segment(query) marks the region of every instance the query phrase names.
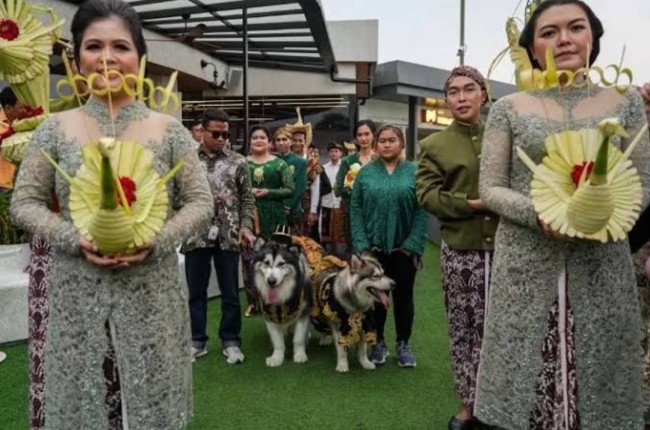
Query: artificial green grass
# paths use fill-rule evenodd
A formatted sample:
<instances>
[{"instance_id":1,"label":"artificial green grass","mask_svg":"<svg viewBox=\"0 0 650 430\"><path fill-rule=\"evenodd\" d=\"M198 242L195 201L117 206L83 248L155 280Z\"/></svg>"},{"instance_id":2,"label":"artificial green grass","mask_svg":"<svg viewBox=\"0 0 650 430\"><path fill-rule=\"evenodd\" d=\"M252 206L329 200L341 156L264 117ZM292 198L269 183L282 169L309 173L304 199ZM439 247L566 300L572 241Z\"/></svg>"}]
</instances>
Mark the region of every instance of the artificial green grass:
<instances>
[{"instance_id":1,"label":"artificial green grass","mask_svg":"<svg viewBox=\"0 0 650 430\"><path fill-rule=\"evenodd\" d=\"M428 245L424 258L425 268L418 275L415 294L416 316L411 343L417 358L417 368L403 369L397 366L394 348L394 324L390 313L386 328L386 338L391 354L387 364L371 372L360 368L354 354L350 353L350 373L342 374L336 373L334 347L318 347L317 336L312 337L307 352L310 360L304 364L293 364L289 338L285 362L280 368L266 368L265 358L272 350L262 317L244 318L242 338L246 362L240 365L228 365L221 353L217 332L220 311L218 298L210 302L208 312L209 332L212 338L208 343L209 354L194 363L194 417L189 430L216 429L272 430L277 429L419 429L445 430L450 416L457 412L459 402L454 391L449 359L447 330L439 272L439 249ZM27 372L26 347L22 345L3 349L10 357L0 365L0 429L27 429Z\"/></svg>"}]
</instances>

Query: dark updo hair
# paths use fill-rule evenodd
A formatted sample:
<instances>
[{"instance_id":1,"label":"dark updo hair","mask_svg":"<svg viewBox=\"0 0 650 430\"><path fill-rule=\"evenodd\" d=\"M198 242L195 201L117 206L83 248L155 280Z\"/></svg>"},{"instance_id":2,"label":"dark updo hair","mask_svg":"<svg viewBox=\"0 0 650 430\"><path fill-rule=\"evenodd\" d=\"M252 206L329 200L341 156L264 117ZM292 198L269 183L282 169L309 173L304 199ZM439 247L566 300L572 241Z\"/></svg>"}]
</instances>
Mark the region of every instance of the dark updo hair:
<instances>
[{"instance_id":1,"label":"dark updo hair","mask_svg":"<svg viewBox=\"0 0 650 430\"><path fill-rule=\"evenodd\" d=\"M359 128L365 125L366 126L368 127L373 135L374 137L377 128L376 124L370 119L365 119L357 122L355 126L354 133L355 138Z\"/></svg>"},{"instance_id":2,"label":"dark updo hair","mask_svg":"<svg viewBox=\"0 0 650 430\"><path fill-rule=\"evenodd\" d=\"M587 16L593 36L589 61L590 66L594 63L600 52L600 39L604 33L604 29L602 23L589 6L581 0L546 0L537 7L526 24L519 38L519 45L525 49L534 68L540 68L539 64L533 57L532 47L534 43L535 35L535 30L539 16L553 6L574 5L581 7Z\"/></svg>"},{"instance_id":3,"label":"dark updo hair","mask_svg":"<svg viewBox=\"0 0 650 430\"><path fill-rule=\"evenodd\" d=\"M141 22L137 13L133 7L127 3L121 0L87 0L79 7L72 20L71 27L71 31L73 39L73 54L75 62L79 65L80 49L84 34L87 28L96 21L116 17L121 19L129 30L137 51L139 59L146 55L147 50Z\"/></svg>"},{"instance_id":4,"label":"dark updo hair","mask_svg":"<svg viewBox=\"0 0 650 430\"><path fill-rule=\"evenodd\" d=\"M266 126L259 124L260 125L255 125L250 128L249 137L248 135L249 143L252 138L252 136L255 131L262 130L266 135L270 143L271 139L271 134L269 130Z\"/></svg>"}]
</instances>

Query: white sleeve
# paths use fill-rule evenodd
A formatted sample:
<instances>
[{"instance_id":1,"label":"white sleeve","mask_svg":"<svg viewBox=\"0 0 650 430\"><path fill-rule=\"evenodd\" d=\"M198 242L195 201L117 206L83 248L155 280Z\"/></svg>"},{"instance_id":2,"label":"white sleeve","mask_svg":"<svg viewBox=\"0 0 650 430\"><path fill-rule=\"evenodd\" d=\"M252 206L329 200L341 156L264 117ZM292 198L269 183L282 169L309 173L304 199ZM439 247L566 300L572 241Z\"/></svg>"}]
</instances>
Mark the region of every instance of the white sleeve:
<instances>
[{"instance_id":1,"label":"white sleeve","mask_svg":"<svg viewBox=\"0 0 650 430\"><path fill-rule=\"evenodd\" d=\"M311 202L310 213L318 214L318 208L320 201L320 175L318 175L311 185Z\"/></svg>"}]
</instances>

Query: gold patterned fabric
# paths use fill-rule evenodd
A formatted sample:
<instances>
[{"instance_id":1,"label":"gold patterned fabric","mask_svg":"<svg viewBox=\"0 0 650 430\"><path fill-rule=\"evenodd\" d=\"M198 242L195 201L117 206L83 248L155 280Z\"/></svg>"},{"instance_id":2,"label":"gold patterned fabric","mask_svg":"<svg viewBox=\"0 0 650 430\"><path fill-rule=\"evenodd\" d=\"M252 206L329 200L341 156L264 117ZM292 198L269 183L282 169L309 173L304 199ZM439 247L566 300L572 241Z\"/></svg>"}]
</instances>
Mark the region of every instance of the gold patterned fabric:
<instances>
[{"instance_id":1,"label":"gold patterned fabric","mask_svg":"<svg viewBox=\"0 0 650 430\"><path fill-rule=\"evenodd\" d=\"M372 310L365 313L357 312L350 314L340 305L336 299L332 290L336 277L340 269L333 266L320 272L313 281L312 290L312 294L313 304L311 314L312 318L316 319L321 323L332 323L338 326L339 334L338 343L345 347L349 347L361 342L365 342L371 344L375 344L377 340L377 336L374 321L374 314Z\"/></svg>"}]
</instances>

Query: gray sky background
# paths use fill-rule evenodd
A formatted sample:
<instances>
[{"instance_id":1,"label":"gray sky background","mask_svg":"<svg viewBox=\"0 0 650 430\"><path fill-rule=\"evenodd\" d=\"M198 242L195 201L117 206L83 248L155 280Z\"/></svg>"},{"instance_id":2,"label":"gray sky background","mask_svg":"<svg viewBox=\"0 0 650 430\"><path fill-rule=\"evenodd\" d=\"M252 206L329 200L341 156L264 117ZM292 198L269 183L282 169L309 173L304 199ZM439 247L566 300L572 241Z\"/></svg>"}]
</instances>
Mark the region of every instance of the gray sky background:
<instances>
[{"instance_id":1,"label":"gray sky background","mask_svg":"<svg viewBox=\"0 0 650 430\"><path fill-rule=\"evenodd\" d=\"M449 69L458 64L457 52L460 38L460 0L321 0L326 20L379 19L379 63L400 60L441 68ZM632 69L635 83L650 81L650 4L650 0L586 0L603 23L605 30L601 43L601 53L596 64L602 66L619 63L624 44L627 48L623 65ZM519 0L466 0L465 41L468 48L465 59L465 64L474 65L486 74L491 61L500 50L506 47L505 24L507 18L513 14ZM505 58L494 74L494 78L506 82L513 82L509 58ZM524 0L516 15L523 19L523 7Z\"/></svg>"}]
</instances>

